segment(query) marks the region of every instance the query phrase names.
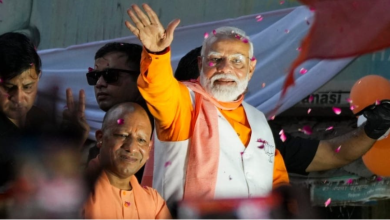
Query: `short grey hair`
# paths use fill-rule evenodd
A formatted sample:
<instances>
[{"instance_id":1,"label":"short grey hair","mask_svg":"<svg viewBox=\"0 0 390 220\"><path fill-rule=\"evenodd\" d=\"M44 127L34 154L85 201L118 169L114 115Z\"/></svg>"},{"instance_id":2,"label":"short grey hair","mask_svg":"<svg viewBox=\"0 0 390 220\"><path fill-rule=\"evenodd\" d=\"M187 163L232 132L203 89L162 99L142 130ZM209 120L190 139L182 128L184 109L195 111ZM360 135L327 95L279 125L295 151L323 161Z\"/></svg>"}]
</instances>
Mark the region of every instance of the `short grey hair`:
<instances>
[{"instance_id":1,"label":"short grey hair","mask_svg":"<svg viewBox=\"0 0 390 220\"><path fill-rule=\"evenodd\" d=\"M205 51L207 46L212 42L217 39L225 37L226 38L238 38L244 41L245 39L247 40L249 45L250 45L249 54L249 58L253 58L253 45L249 38L244 31L238 28L234 27L227 26L223 26L212 31L212 34L209 35L203 42L203 43L201 51L201 56L204 56Z\"/></svg>"}]
</instances>

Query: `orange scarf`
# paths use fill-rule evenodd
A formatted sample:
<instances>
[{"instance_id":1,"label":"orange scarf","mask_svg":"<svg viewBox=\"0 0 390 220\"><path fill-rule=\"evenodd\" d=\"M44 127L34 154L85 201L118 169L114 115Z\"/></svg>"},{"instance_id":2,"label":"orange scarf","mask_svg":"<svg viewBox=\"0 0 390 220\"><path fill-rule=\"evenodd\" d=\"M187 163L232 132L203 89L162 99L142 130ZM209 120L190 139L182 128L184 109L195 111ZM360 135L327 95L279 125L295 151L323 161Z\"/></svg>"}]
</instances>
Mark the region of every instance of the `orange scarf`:
<instances>
[{"instance_id":1,"label":"orange scarf","mask_svg":"<svg viewBox=\"0 0 390 220\"><path fill-rule=\"evenodd\" d=\"M209 95L198 82L182 82L195 93L195 106L191 123L191 137L189 147L188 161L186 169L186 176L184 190L184 199L195 199L199 198L206 199L213 199L214 195L217 178L217 172L219 161L219 153L220 149L219 142L218 119L218 111L215 107L225 110L233 110L239 107L244 99L243 94L237 101L231 102L220 102Z\"/></svg>"}]
</instances>

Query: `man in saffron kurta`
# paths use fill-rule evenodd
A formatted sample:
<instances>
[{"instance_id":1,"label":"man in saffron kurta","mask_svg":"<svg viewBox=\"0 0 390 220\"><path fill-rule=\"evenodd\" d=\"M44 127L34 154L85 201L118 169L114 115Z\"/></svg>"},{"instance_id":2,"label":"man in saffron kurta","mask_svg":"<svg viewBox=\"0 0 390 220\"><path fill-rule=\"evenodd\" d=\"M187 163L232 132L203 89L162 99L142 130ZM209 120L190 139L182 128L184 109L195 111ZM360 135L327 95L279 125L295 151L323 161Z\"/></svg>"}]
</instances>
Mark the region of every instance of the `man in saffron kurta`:
<instances>
[{"instance_id":1,"label":"man in saffron kurta","mask_svg":"<svg viewBox=\"0 0 390 220\"><path fill-rule=\"evenodd\" d=\"M205 40L199 63L201 74L199 81L184 84L177 81L173 76L170 60L170 47L173 37L173 32L180 20L172 21L165 31L154 12L148 5L143 4L147 17L135 4L128 13L134 23L126 22L127 27L140 39L144 46L141 62L141 74L138 80L138 87L156 121L157 138L155 138L154 155L154 166L153 185L169 203L183 199L202 199L266 196L274 186L288 183L288 175L281 155L275 148L274 140L266 119L262 113L242 100L249 81L255 69L256 61L253 57L253 46L243 31L237 28L225 27L214 30L214 34Z\"/></svg>"},{"instance_id":2,"label":"man in saffron kurta","mask_svg":"<svg viewBox=\"0 0 390 220\"><path fill-rule=\"evenodd\" d=\"M87 169L89 176L100 175L97 179L94 187L84 206L82 214L84 218L134 219L164 219L171 218L171 216L165 202L155 189L147 187L141 187L134 175L145 163L149 157L149 153L151 146L151 141L152 127L146 111L142 107L137 104L128 102L119 104L113 107L107 112L103 121L102 130L96 131L97 145L101 151L97 158L93 159L89 164Z\"/></svg>"}]
</instances>

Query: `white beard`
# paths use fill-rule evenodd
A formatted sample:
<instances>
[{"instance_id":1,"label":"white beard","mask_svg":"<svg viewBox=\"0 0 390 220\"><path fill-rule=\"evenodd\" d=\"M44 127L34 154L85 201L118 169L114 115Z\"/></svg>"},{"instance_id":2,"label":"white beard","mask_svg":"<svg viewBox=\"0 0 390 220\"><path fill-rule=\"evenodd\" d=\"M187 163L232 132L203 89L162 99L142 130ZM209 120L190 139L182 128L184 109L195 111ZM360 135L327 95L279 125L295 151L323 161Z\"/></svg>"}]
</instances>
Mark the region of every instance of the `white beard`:
<instances>
[{"instance_id":1,"label":"white beard","mask_svg":"<svg viewBox=\"0 0 390 220\"><path fill-rule=\"evenodd\" d=\"M226 102L231 102L237 100L238 97L244 93L248 85L249 79L249 73L247 73L246 78L240 81L236 76L228 74L220 73L222 74L217 74L212 77L209 79L206 78L203 73L203 70L201 70L200 75L200 83L204 89L216 99L219 101ZM227 79L235 81L235 85L231 86L227 85L214 85L214 82L219 79Z\"/></svg>"}]
</instances>

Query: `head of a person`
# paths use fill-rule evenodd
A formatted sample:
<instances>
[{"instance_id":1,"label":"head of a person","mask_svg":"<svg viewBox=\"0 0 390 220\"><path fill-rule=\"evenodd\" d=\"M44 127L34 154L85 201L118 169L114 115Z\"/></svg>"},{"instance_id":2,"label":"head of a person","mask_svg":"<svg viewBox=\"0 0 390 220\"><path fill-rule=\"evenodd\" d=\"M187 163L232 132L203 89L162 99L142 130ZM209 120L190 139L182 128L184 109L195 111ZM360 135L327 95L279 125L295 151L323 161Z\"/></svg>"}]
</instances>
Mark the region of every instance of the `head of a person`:
<instances>
[{"instance_id":1,"label":"head of a person","mask_svg":"<svg viewBox=\"0 0 390 220\"><path fill-rule=\"evenodd\" d=\"M28 37L22 34L16 33L6 33L0 36L0 111L12 120L19 120L25 118L28 112L32 107L36 98L38 88L38 84L41 72L41 61L39 56L36 51L35 47Z\"/></svg>"},{"instance_id":2,"label":"head of a person","mask_svg":"<svg viewBox=\"0 0 390 220\"><path fill-rule=\"evenodd\" d=\"M137 78L140 73L140 64L142 49L140 45L135 44L114 42L115 43L109 43L100 48L95 55L95 61L94 68L87 73L87 78L89 85L94 85L95 96L99 106L103 111L107 111L113 106L119 103L126 102L136 102L142 100L142 97L139 92L137 85Z\"/></svg>"},{"instance_id":3,"label":"head of a person","mask_svg":"<svg viewBox=\"0 0 390 220\"><path fill-rule=\"evenodd\" d=\"M255 69L256 61L253 56L253 45L245 32L240 29L232 27L222 27L215 30L209 37L205 39L202 46L201 55L198 59L198 63L200 71L200 83L205 90L216 99L223 102L229 102L237 100L247 89L248 83L252 76Z\"/></svg>"},{"instance_id":4,"label":"head of a person","mask_svg":"<svg viewBox=\"0 0 390 220\"><path fill-rule=\"evenodd\" d=\"M136 173L145 163L148 159L152 143L151 139L152 129L151 119L145 108L135 103L125 102L114 106L108 110L104 118L101 130L96 131L97 146L100 150L99 159L103 169L115 175L120 178L128 178Z\"/></svg>"},{"instance_id":5,"label":"head of a person","mask_svg":"<svg viewBox=\"0 0 390 220\"><path fill-rule=\"evenodd\" d=\"M190 51L185 55L181 58L176 69L175 74L175 78L180 81L184 81L193 80L197 79L199 76L198 57L200 56L201 52L202 46L199 46Z\"/></svg>"}]
</instances>

